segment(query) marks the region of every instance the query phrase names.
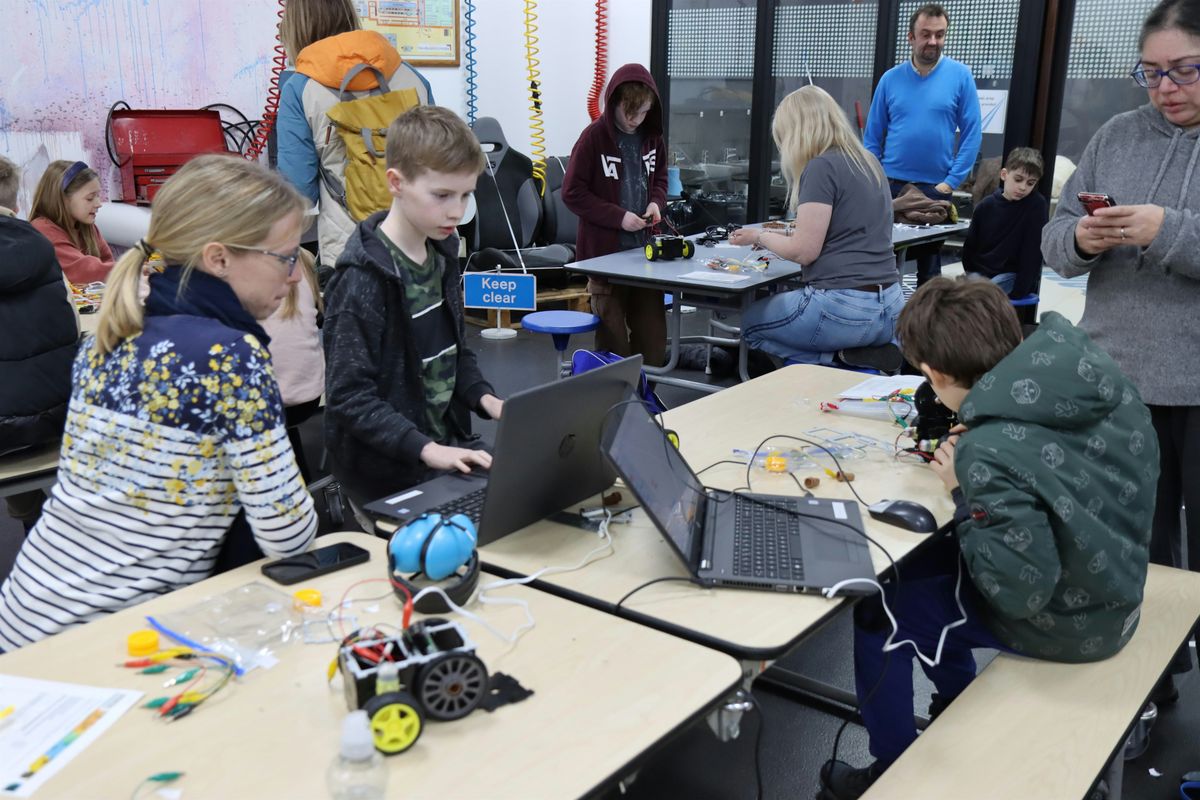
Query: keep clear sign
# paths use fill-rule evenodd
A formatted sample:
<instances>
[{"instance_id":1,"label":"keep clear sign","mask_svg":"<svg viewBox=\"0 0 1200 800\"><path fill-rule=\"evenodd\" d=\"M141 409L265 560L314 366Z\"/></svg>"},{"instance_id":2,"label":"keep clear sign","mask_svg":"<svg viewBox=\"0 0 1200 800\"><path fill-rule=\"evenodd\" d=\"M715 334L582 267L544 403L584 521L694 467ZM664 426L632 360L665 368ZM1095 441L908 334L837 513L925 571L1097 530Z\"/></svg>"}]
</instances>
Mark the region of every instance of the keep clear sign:
<instances>
[{"instance_id":1,"label":"keep clear sign","mask_svg":"<svg viewBox=\"0 0 1200 800\"><path fill-rule=\"evenodd\" d=\"M536 277L531 274L509 273L476 273L464 273L464 306L471 308L526 310L536 310Z\"/></svg>"}]
</instances>

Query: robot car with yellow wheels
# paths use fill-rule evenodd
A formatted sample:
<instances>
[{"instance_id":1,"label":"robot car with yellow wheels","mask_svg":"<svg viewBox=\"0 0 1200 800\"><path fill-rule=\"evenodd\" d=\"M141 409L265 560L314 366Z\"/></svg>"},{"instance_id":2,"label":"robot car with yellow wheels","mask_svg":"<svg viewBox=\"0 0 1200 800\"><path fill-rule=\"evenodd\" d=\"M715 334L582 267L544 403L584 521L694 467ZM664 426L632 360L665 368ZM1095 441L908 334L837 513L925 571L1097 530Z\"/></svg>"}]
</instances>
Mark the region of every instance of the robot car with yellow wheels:
<instances>
[{"instance_id":1,"label":"robot car with yellow wheels","mask_svg":"<svg viewBox=\"0 0 1200 800\"><path fill-rule=\"evenodd\" d=\"M487 670L462 626L451 620L431 618L413 623L398 636L350 634L341 644L338 654L338 665L343 677L345 697L349 709L365 709L370 721L376 748L386 755L401 753L412 747L420 736L426 720L449 721L464 718L480 704L488 690L489 678Z\"/></svg>"},{"instance_id":2,"label":"robot car with yellow wheels","mask_svg":"<svg viewBox=\"0 0 1200 800\"><path fill-rule=\"evenodd\" d=\"M671 235L655 235L652 240L645 245L644 250L646 259L650 261L661 260L671 260L679 258L691 258L695 252L695 246L693 242L683 237Z\"/></svg>"}]
</instances>

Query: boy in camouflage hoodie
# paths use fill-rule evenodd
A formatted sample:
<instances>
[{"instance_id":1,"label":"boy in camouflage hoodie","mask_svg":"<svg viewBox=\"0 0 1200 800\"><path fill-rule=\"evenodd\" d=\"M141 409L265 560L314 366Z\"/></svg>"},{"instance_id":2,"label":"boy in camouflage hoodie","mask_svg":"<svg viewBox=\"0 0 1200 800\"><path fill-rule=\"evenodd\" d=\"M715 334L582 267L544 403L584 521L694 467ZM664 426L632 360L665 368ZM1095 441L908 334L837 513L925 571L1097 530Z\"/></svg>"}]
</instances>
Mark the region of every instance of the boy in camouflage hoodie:
<instances>
[{"instance_id":1,"label":"boy in camouflage hoodie","mask_svg":"<svg viewBox=\"0 0 1200 800\"><path fill-rule=\"evenodd\" d=\"M1016 316L1004 292L988 281L935 278L916 291L899 318L898 334L909 362L920 367L943 404L959 413L960 433L942 444L930 465L951 492L957 508L953 534L901 563L898 595L895 583L885 584L885 596L901 627L895 641L911 639L932 661L944 626L960 619L959 599L968 620L948 632L937 667L921 664L936 688L930 714L942 710L975 676L972 647L992 648L1059 662L1096 662L1117 653L1136 631L1146 575L1159 460L1157 440L1146 405L1109 356L1058 313L1043 314L1040 327L1024 343ZM907 648L888 656L881 651L891 631L876 596L860 603L855 612L855 684L876 763L860 770L832 760L822 769L823 797L839 800L858 797L915 738L911 653Z\"/></svg>"}]
</instances>

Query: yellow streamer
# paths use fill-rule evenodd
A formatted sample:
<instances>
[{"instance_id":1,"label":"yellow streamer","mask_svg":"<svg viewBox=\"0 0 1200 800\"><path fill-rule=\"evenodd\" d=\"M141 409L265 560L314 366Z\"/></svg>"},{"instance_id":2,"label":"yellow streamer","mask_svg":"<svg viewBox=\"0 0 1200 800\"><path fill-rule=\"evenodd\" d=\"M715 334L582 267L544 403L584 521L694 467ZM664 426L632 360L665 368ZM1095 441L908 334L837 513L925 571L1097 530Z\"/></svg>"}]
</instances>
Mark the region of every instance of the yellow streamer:
<instances>
[{"instance_id":1,"label":"yellow streamer","mask_svg":"<svg viewBox=\"0 0 1200 800\"><path fill-rule=\"evenodd\" d=\"M533 177L538 183L540 194L544 195L546 168L544 129L540 86L539 79L540 75L538 54L537 15L535 0L525 0L524 6L525 16L525 45L530 103L530 145Z\"/></svg>"}]
</instances>

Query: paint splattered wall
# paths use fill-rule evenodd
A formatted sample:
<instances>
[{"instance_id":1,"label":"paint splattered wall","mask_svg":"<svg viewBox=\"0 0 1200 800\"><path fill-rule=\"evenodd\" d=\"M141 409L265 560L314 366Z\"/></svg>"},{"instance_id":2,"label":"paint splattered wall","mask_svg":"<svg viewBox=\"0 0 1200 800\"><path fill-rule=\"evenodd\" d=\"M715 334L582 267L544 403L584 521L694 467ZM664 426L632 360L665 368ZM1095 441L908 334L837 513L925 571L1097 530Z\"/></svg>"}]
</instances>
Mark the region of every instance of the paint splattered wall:
<instances>
[{"instance_id":1,"label":"paint splattered wall","mask_svg":"<svg viewBox=\"0 0 1200 800\"><path fill-rule=\"evenodd\" d=\"M114 188L118 177L104 145L104 123L109 106L122 99L135 108L196 108L218 102L233 105L253 119L260 117L268 86L279 5L273 0L8 0L0 4L7 66L0 75L0 153L6 149L8 132L81 132L88 159Z\"/></svg>"}]
</instances>

